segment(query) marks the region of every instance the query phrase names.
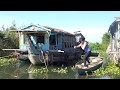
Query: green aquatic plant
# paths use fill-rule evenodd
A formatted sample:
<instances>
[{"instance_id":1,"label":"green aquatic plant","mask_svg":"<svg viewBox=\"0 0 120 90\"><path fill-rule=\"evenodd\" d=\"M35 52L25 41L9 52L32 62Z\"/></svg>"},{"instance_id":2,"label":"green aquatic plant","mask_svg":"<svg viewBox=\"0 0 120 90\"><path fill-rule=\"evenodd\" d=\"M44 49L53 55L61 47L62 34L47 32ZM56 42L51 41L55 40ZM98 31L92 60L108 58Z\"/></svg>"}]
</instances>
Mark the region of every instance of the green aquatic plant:
<instances>
[{"instance_id":1,"label":"green aquatic plant","mask_svg":"<svg viewBox=\"0 0 120 90\"><path fill-rule=\"evenodd\" d=\"M116 64L115 62L109 62L107 63L105 68L102 68L102 67L98 69L95 71L94 70L94 75L99 76L103 76L108 75L112 77L120 77L120 64Z\"/></svg>"},{"instance_id":2,"label":"green aquatic plant","mask_svg":"<svg viewBox=\"0 0 120 90\"><path fill-rule=\"evenodd\" d=\"M51 72L57 72L59 74L67 74L68 70L68 68L66 67L63 67L59 68L55 68L51 69Z\"/></svg>"},{"instance_id":3,"label":"green aquatic plant","mask_svg":"<svg viewBox=\"0 0 120 90\"><path fill-rule=\"evenodd\" d=\"M16 63L18 61L17 58L3 58L1 59L0 60L0 66L3 66Z\"/></svg>"},{"instance_id":4,"label":"green aquatic plant","mask_svg":"<svg viewBox=\"0 0 120 90\"><path fill-rule=\"evenodd\" d=\"M32 73L41 74L54 72L60 74L66 74L68 72L68 68L63 66L63 65L60 67L59 67L55 68L57 67L51 68L50 67L48 71L48 68L44 67L39 68L35 67L30 67L32 68L28 69L28 73Z\"/></svg>"},{"instance_id":5,"label":"green aquatic plant","mask_svg":"<svg viewBox=\"0 0 120 90\"><path fill-rule=\"evenodd\" d=\"M38 73L43 74L44 73L48 73L48 69L43 67L41 68L34 68L29 71L29 73Z\"/></svg>"},{"instance_id":6,"label":"green aquatic plant","mask_svg":"<svg viewBox=\"0 0 120 90\"><path fill-rule=\"evenodd\" d=\"M76 70L75 66L72 66L70 67L72 71L75 71Z\"/></svg>"}]
</instances>

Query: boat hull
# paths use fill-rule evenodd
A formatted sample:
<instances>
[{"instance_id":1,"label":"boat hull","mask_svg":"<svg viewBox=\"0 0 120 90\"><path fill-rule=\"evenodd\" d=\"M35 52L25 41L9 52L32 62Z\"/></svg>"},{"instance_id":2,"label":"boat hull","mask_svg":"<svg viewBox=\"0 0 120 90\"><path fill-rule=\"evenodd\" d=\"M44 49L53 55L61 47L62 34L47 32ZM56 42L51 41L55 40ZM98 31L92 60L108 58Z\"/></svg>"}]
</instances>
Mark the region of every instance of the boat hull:
<instances>
[{"instance_id":1,"label":"boat hull","mask_svg":"<svg viewBox=\"0 0 120 90\"><path fill-rule=\"evenodd\" d=\"M33 54L28 54L28 57L30 61L33 65L43 64L43 63L47 62L48 65L48 63L51 64L59 64L57 63L62 64L72 64L70 63L75 62L74 65L78 60L77 61L78 57L80 60L80 53L76 53L78 54L74 53L74 54L71 53L67 54L69 53L55 52L51 52L47 53L45 51L43 55L41 54L37 55Z\"/></svg>"},{"instance_id":2,"label":"boat hull","mask_svg":"<svg viewBox=\"0 0 120 90\"><path fill-rule=\"evenodd\" d=\"M28 55L20 55L19 60L22 61L29 61L30 62L29 58L28 60Z\"/></svg>"},{"instance_id":3,"label":"boat hull","mask_svg":"<svg viewBox=\"0 0 120 90\"><path fill-rule=\"evenodd\" d=\"M91 73L91 72L96 70L100 68L101 66L102 68L103 60L102 58L100 61L93 63L90 65L87 66L89 67L85 67L81 64L83 63L77 63L75 66L77 70L77 72L79 75L83 75L87 73Z\"/></svg>"},{"instance_id":4,"label":"boat hull","mask_svg":"<svg viewBox=\"0 0 120 90\"><path fill-rule=\"evenodd\" d=\"M91 73L91 72L96 70L101 67L103 63L100 63L100 64L96 66L89 69L78 69L77 71L79 75L82 75L87 73Z\"/></svg>"},{"instance_id":5,"label":"boat hull","mask_svg":"<svg viewBox=\"0 0 120 90\"><path fill-rule=\"evenodd\" d=\"M29 53L28 57L31 63L34 65L42 64L40 55L30 54Z\"/></svg>"}]
</instances>

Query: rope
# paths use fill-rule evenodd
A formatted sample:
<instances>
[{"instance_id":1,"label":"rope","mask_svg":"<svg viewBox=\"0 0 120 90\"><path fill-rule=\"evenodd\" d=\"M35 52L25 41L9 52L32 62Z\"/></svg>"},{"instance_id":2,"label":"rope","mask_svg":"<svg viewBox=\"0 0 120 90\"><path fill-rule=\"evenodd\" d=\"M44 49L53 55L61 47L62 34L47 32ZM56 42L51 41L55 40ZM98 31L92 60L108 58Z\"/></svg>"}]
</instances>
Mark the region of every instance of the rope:
<instances>
[{"instance_id":1,"label":"rope","mask_svg":"<svg viewBox=\"0 0 120 90\"><path fill-rule=\"evenodd\" d=\"M28 72L29 72L33 64L31 64L28 68Z\"/></svg>"},{"instance_id":2,"label":"rope","mask_svg":"<svg viewBox=\"0 0 120 90\"><path fill-rule=\"evenodd\" d=\"M42 61L43 60L43 62L41 61L42 63L45 63L45 67L47 68L48 63L47 63L47 60L45 59L45 56L43 55L43 51L41 50ZM39 56L40 56L40 55ZM39 57L40 58L40 57Z\"/></svg>"}]
</instances>

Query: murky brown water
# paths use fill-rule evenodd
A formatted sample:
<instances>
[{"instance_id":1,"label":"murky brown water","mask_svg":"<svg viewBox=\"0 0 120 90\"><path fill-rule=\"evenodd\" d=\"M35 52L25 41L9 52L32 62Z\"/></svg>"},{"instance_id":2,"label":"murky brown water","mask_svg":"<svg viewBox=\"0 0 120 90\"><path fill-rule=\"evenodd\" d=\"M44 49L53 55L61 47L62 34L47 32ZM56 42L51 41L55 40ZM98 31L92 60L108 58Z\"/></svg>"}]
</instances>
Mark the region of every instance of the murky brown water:
<instances>
[{"instance_id":1,"label":"murky brown water","mask_svg":"<svg viewBox=\"0 0 120 90\"><path fill-rule=\"evenodd\" d=\"M63 73L53 72L51 71L54 70L55 68L59 68L61 67L53 66L49 66L47 67L49 71L50 72L45 73L47 72L41 72L43 71L36 73L38 72L34 73L33 71L38 69L40 70L41 68L45 68L45 66L34 66L30 64L32 63L23 61L18 61L18 62L14 64L4 65L0 65L0 79L108 79L110 78L106 76L104 77L97 77L89 75L90 76L82 75L81 76L77 74L76 70L75 70L71 68L73 66L67 66L67 73Z\"/></svg>"}]
</instances>

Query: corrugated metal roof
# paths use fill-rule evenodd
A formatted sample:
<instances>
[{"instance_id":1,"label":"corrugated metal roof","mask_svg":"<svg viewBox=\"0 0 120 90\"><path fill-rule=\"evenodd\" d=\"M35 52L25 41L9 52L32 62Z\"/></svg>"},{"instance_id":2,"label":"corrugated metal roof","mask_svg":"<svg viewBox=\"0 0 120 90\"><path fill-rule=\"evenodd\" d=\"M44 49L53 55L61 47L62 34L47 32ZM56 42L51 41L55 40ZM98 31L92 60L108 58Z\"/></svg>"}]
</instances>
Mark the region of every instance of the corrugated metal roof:
<instances>
[{"instance_id":1,"label":"corrugated metal roof","mask_svg":"<svg viewBox=\"0 0 120 90\"><path fill-rule=\"evenodd\" d=\"M47 26L43 26L49 29L52 29L50 30L58 33L62 33L66 34L73 35L73 34L66 31L60 29L54 28Z\"/></svg>"},{"instance_id":2,"label":"corrugated metal roof","mask_svg":"<svg viewBox=\"0 0 120 90\"><path fill-rule=\"evenodd\" d=\"M60 29L54 28L47 26L42 26L38 24L39 25L32 25L34 24L30 25L26 27L24 27L19 30L10 30L13 31L25 32L29 32L42 31L51 31L59 33L62 33L70 35L75 35L73 34L68 32Z\"/></svg>"},{"instance_id":3,"label":"corrugated metal roof","mask_svg":"<svg viewBox=\"0 0 120 90\"><path fill-rule=\"evenodd\" d=\"M40 25L29 25L29 26L21 28L20 30L12 30L10 31L14 31L27 32L25 31L30 32L43 31L51 31L51 30L47 28Z\"/></svg>"},{"instance_id":4,"label":"corrugated metal roof","mask_svg":"<svg viewBox=\"0 0 120 90\"><path fill-rule=\"evenodd\" d=\"M40 25L31 25L27 27L26 27L20 30L24 30L25 32L25 30L30 31L51 31L51 30Z\"/></svg>"}]
</instances>

